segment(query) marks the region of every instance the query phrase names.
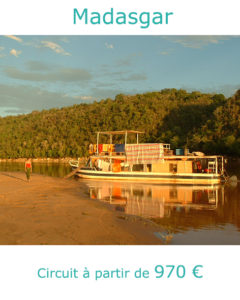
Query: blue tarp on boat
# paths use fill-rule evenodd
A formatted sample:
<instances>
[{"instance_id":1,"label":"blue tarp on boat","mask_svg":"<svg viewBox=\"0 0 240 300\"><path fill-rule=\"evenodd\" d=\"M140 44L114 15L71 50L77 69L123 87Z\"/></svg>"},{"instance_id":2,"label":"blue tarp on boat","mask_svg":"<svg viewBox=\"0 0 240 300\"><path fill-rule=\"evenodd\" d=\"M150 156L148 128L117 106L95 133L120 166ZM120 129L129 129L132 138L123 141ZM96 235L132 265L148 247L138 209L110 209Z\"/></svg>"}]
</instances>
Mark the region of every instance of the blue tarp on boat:
<instances>
[{"instance_id":1,"label":"blue tarp on boat","mask_svg":"<svg viewBox=\"0 0 240 300\"><path fill-rule=\"evenodd\" d=\"M125 144L115 144L115 152L125 152Z\"/></svg>"}]
</instances>

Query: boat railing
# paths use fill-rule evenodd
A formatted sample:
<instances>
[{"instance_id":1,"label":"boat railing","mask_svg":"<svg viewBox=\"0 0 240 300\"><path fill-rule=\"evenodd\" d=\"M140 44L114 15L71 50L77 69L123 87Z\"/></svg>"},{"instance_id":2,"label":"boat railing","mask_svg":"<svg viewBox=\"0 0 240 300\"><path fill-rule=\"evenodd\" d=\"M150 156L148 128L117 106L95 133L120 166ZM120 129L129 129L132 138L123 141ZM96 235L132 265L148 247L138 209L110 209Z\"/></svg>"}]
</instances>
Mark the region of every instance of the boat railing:
<instances>
[{"instance_id":1,"label":"boat railing","mask_svg":"<svg viewBox=\"0 0 240 300\"><path fill-rule=\"evenodd\" d=\"M122 156L126 155L125 148L126 145L134 145L136 144L90 144L89 147L89 154L92 155L111 156ZM164 155L170 156L173 155L173 150L170 149L170 144L158 143L149 143L152 144L161 144L163 148L164 152ZM136 145L145 145L143 144L145 143L140 143Z\"/></svg>"}]
</instances>

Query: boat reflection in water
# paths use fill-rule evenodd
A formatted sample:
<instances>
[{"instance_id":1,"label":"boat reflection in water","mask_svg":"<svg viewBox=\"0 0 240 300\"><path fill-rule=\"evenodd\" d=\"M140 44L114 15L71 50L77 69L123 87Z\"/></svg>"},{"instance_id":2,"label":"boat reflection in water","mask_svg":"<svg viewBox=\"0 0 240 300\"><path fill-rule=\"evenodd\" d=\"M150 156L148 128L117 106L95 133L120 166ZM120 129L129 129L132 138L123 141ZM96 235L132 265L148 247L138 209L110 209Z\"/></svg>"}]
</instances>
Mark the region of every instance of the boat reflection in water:
<instances>
[{"instance_id":1,"label":"boat reflection in water","mask_svg":"<svg viewBox=\"0 0 240 300\"><path fill-rule=\"evenodd\" d=\"M234 187L221 185L207 186L165 185L132 182L100 181L84 181L87 185L89 189L89 194L92 199L96 199L112 204L116 210L121 211L129 215L135 215L150 219L160 227L158 234L162 236L162 232L165 232L167 236L171 236L170 244L197 244L201 245L224 244L235 244L240 245L240 198L239 200L240 186Z\"/></svg>"},{"instance_id":2,"label":"boat reflection in water","mask_svg":"<svg viewBox=\"0 0 240 300\"><path fill-rule=\"evenodd\" d=\"M136 215L148 218L159 218L170 217L173 210L181 211L182 210L186 212L190 210L216 210L219 201L224 202L224 197L223 188L220 186L190 186L162 185L115 182L87 182L89 189L91 199L96 199L107 202L113 205L115 205L117 210L121 210L130 215Z\"/></svg>"}]
</instances>

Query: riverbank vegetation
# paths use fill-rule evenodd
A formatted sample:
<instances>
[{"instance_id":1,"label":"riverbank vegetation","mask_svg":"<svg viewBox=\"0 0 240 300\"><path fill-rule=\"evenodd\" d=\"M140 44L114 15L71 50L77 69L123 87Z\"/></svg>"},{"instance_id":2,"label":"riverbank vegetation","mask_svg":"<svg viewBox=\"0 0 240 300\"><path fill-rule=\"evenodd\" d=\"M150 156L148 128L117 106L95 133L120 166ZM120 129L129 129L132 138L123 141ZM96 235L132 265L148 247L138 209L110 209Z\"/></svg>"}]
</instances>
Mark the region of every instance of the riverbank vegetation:
<instances>
[{"instance_id":1,"label":"riverbank vegetation","mask_svg":"<svg viewBox=\"0 0 240 300\"><path fill-rule=\"evenodd\" d=\"M81 104L63 108L39 111L34 111L30 114L0 118L0 158L41 157L59 158L68 157L82 157L87 155L89 143L95 143L96 131L130 129L141 130L146 133L140 137L140 142L160 142L171 143L172 148L186 147L192 150L199 150L209 154L224 154L236 156L240 156L240 89L230 98L226 98L221 94L208 94L197 92L188 93L184 90L165 89L159 92L152 92L134 95L117 95L115 99L107 99L89 104Z\"/></svg>"}]
</instances>

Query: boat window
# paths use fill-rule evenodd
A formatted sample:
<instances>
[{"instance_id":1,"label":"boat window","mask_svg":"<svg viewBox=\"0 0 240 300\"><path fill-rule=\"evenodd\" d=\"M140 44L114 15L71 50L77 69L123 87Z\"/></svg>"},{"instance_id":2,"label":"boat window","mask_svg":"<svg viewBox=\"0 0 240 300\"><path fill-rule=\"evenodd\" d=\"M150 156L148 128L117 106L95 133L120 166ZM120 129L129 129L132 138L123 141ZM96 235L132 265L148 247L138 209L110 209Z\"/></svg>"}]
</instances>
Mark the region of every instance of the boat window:
<instances>
[{"instance_id":1,"label":"boat window","mask_svg":"<svg viewBox=\"0 0 240 300\"><path fill-rule=\"evenodd\" d=\"M147 197L152 198L152 189L149 189L147 193Z\"/></svg>"},{"instance_id":2,"label":"boat window","mask_svg":"<svg viewBox=\"0 0 240 300\"><path fill-rule=\"evenodd\" d=\"M152 172L152 164L147 164L147 172Z\"/></svg>"},{"instance_id":3,"label":"boat window","mask_svg":"<svg viewBox=\"0 0 240 300\"><path fill-rule=\"evenodd\" d=\"M177 172L177 164L171 163L169 165L169 171L175 173Z\"/></svg>"},{"instance_id":4,"label":"boat window","mask_svg":"<svg viewBox=\"0 0 240 300\"><path fill-rule=\"evenodd\" d=\"M143 197L144 195L144 190L137 189L135 190L134 188L133 193L134 194L132 195L137 196Z\"/></svg>"},{"instance_id":5,"label":"boat window","mask_svg":"<svg viewBox=\"0 0 240 300\"><path fill-rule=\"evenodd\" d=\"M173 189L169 191L169 197L172 201L173 200L178 198L178 191L175 189Z\"/></svg>"},{"instance_id":6,"label":"boat window","mask_svg":"<svg viewBox=\"0 0 240 300\"><path fill-rule=\"evenodd\" d=\"M144 165L142 164L134 164L132 168L132 171L143 171L144 169Z\"/></svg>"}]
</instances>

